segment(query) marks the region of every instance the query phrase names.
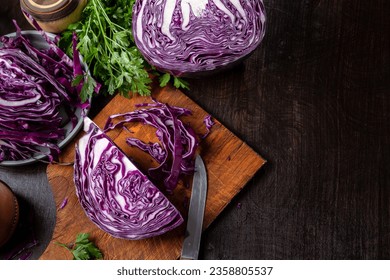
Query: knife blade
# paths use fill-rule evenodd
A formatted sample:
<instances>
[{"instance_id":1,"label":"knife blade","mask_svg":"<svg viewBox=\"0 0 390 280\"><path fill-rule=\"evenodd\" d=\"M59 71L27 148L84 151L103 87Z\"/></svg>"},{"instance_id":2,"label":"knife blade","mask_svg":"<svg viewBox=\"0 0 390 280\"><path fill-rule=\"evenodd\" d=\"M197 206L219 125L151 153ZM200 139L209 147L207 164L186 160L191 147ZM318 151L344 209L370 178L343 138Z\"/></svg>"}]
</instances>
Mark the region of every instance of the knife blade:
<instances>
[{"instance_id":1,"label":"knife blade","mask_svg":"<svg viewBox=\"0 0 390 280\"><path fill-rule=\"evenodd\" d=\"M204 212L207 194L207 174L205 166L203 161L200 155L197 155L195 162L195 170L193 178L192 186L192 190L189 208L187 224L185 237L183 243L181 255L181 259L185 259L194 260L198 259L199 250L202 231Z\"/></svg>"}]
</instances>

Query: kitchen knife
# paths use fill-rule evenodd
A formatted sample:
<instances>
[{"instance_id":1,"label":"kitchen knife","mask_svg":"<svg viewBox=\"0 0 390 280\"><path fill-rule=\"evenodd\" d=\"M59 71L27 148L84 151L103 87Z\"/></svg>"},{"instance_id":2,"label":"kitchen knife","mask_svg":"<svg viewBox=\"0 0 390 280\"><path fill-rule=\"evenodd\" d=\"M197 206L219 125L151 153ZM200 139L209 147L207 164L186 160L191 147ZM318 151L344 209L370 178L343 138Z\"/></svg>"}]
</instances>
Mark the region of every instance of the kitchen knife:
<instances>
[{"instance_id":1,"label":"kitchen knife","mask_svg":"<svg viewBox=\"0 0 390 280\"><path fill-rule=\"evenodd\" d=\"M186 231L181 254L181 259L185 259L194 260L198 259L199 248L200 244L206 199L207 195L207 175L205 166L203 161L200 155L197 155L195 162L195 170L193 178L192 191L189 208Z\"/></svg>"}]
</instances>

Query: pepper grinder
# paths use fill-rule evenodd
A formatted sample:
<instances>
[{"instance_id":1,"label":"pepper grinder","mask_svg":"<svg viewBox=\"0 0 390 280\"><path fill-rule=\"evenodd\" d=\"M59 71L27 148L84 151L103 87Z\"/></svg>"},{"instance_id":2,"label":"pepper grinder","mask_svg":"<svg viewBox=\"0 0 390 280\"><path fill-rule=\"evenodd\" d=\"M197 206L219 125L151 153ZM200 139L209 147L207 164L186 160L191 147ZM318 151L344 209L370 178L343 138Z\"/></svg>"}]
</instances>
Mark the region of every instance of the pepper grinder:
<instances>
[{"instance_id":1,"label":"pepper grinder","mask_svg":"<svg viewBox=\"0 0 390 280\"><path fill-rule=\"evenodd\" d=\"M0 248L10 239L13 234L18 223L19 217L19 205L16 197L10 188L4 182L0 181Z\"/></svg>"},{"instance_id":2,"label":"pepper grinder","mask_svg":"<svg viewBox=\"0 0 390 280\"><path fill-rule=\"evenodd\" d=\"M44 31L52 33L59 33L63 32L67 28L69 24L77 22L80 18L82 11L89 0L20 0L20 5L22 10L26 13L31 15L37 22ZM31 21L26 17L29 22Z\"/></svg>"}]
</instances>

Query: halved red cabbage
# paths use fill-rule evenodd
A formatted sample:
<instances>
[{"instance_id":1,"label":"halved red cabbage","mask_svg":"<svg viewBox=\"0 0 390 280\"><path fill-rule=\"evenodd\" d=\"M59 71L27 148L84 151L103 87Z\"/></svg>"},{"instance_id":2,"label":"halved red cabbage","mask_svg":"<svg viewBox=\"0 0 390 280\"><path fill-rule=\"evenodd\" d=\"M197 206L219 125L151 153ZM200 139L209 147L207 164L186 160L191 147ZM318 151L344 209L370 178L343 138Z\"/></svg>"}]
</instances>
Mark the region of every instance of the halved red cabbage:
<instances>
[{"instance_id":1,"label":"halved red cabbage","mask_svg":"<svg viewBox=\"0 0 390 280\"><path fill-rule=\"evenodd\" d=\"M147 61L159 70L170 73L176 76L191 76L208 73L234 65L255 50L262 40L265 32L265 8L262 0L137 0L133 8L133 33L136 45Z\"/></svg>"},{"instance_id":2,"label":"halved red cabbage","mask_svg":"<svg viewBox=\"0 0 390 280\"><path fill-rule=\"evenodd\" d=\"M84 129L87 133L79 141L76 147L74 170L74 181L78 198L87 216L100 228L114 237L128 239L141 239L156 236L171 230L182 223L183 219L180 213L158 189L153 184L120 150L89 118L84 118L85 125Z\"/></svg>"}]
</instances>

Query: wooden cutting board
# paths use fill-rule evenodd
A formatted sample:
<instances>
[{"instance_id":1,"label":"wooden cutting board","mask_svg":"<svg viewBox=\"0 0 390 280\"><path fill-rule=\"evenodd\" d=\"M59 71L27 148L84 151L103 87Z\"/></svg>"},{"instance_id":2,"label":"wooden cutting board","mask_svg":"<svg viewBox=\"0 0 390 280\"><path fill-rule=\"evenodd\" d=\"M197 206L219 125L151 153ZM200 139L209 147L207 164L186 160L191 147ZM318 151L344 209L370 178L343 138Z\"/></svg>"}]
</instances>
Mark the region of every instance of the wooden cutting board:
<instances>
[{"instance_id":1,"label":"wooden cutting board","mask_svg":"<svg viewBox=\"0 0 390 280\"><path fill-rule=\"evenodd\" d=\"M76 196L73 180L73 166L62 166L53 164L48 166L47 171L48 180L52 188L57 208L56 223L52 239L40 259L72 259L71 254L65 249L55 244L55 242L72 243L78 233L85 232L89 233L92 240L102 251L105 259L160 259L179 259L185 230L185 222L177 228L167 233L157 237L137 241L118 239L113 237L101 230L90 221L81 207ZM204 160L208 175L208 190L203 229L204 231L262 166L266 161L218 121L214 119L216 123L213 127L211 133L200 143L200 153ZM203 120L208 114L179 90L169 87L154 90L152 96L159 101L192 110L193 115L182 120L191 124L197 133L202 134L206 132ZM147 155L134 148L129 148L125 142L126 137L134 136L146 140L145 137L155 137L152 128L137 123L128 130L113 130L108 134L120 148L136 162L144 172L154 164L153 160ZM135 104L151 101L150 97L138 97L127 99L118 95L98 114L94 120L101 129L110 115L135 110ZM178 209L186 220L191 189L185 181L177 187L172 195L166 195ZM61 158L61 162L72 162L74 155L74 146L77 140L85 132L81 132L78 136L63 152ZM68 200L67 205L60 210L60 206L64 199Z\"/></svg>"}]
</instances>

